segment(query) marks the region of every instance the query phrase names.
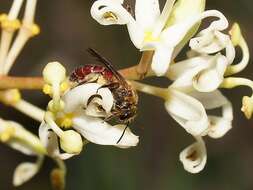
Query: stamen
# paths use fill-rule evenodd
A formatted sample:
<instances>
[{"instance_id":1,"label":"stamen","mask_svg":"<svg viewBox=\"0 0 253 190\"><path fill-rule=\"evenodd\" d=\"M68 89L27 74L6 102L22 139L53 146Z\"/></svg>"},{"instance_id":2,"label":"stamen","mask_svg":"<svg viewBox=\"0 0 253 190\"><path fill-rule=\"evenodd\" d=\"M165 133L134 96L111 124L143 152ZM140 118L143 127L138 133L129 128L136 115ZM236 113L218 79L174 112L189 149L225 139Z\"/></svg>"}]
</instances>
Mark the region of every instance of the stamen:
<instances>
[{"instance_id":1,"label":"stamen","mask_svg":"<svg viewBox=\"0 0 253 190\"><path fill-rule=\"evenodd\" d=\"M8 105L14 105L18 103L21 99L21 95L19 91L16 89L10 89L12 90L0 91L0 101L5 104Z\"/></svg>"},{"instance_id":2,"label":"stamen","mask_svg":"<svg viewBox=\"0 0 253 190\"><path fill-rule=\"evenodd\" d=\"M9 141L9 140L15 133L15 128L11 126L6 126L4 130L0 132L0 141L5 143L5 142Z\"/></svg>"},{"instance_id":3,"label":"stamen","mask_svg":"<svg viewBox=\"0 0 253 190\"><path fill-rule=\"evenodd\" d=\"M227 68L225 75L226 76L232 75L240 72L248 65L249 61L249 49L247 44L241 32L239 24L235 23L230 31L231 39L234 46L238 46L241 48L242 52L242 58L241 62L235 65L232 65Z\"/></svg>"},{"instance_id":4,"label":"stamen","mask_svg":"<svg viewBox=\"0 0 253 190\"><path fill-rule=\"evenodd\" d=\"M62 115L64 116L59 117L56 119L56 123L62 128L64 129L68 129L72 127L73 126L73 122L74 114L70 113L66 114Z\"/></svg>"},{"instance_id":5,"label":"stamen","mask_svg":"<svg viewBox=\"0 0 253 190\"><path fill-rule=\"evenodd\" d=\"M239 86L247 86L251 88L253 92L253 89L253 81L252 81L248 79L242 78L228 77L230 78L225 78L223 82L220 87L223 88L233 88ZM253 93L251 97L245 96L243 97L242 102L242 106L241 111L245 113L246 118L250 119L252 115L253 111Z\"/></svg>"},{"instance_id":6,"label":"stamen","mask_svg":"<svg viewBox=\"0 0 253 190\"><path fill-rule=\"evenodd\" d=\"M2 25L3 30L10 32L14 32L15 31L21 27L20 21L18 19L12 20L8 19L8 17L4 18L3 16L1 23L1 27Z\"/></svg>"},{"instance_id":7,"label":"stamen","mask_svg":"<svg viewBox=\"0 0 253 190\"><path fill-rule=\"evenodd\" d=\"M103 17L104 19L113 21L118 20L118 18L113 12L109 11L109 12L104 13Z\"/></svg>"}]
</instances>

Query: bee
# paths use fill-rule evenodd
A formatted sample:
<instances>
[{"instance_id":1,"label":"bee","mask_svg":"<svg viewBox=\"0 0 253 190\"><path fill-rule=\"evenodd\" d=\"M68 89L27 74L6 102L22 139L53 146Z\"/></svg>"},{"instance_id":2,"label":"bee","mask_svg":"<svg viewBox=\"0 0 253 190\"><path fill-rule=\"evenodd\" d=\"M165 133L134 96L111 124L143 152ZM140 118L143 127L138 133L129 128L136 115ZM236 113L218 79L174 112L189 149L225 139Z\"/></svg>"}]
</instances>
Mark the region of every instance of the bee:
<instances>
[{"instance_id":1,"label":"bee","mask_svg":"<svg viewBox=\"0 0 253 190\"><path fill-rule=\"evenodd\" d=\"M88 52L100 62L104 65L103 66L99 65L86 65L79 67L74 70L70 76L69 80L79 85L91 82L96 82L103 85L99 88L107 88L111 91L114 98L114 103L111 111L112 115L105 119L106 120L116 119L120 123L128 125L133 121L136 116L137 112L138 96L136 91L132 87L118 71L114 69L110 61L101 56L98 52L93 49L89 48Z\"/></svg>"}]
</instances>

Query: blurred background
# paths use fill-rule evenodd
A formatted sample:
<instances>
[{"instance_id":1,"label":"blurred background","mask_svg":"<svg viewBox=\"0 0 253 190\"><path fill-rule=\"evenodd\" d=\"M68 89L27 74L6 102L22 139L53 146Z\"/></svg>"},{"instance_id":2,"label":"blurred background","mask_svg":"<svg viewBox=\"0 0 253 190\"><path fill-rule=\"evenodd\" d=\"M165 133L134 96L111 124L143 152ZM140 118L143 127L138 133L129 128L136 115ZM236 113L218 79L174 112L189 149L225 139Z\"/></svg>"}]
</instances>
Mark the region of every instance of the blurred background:
<instances>
[{"instance_id":1,"label":"blurred background","mask_svg":"<svg viewBox=\"0 0 253 190\"><path fill-rule=\"evenodd\" d=\"M233 128L224 138L216 140L205 138L208 154L208 161L206 167L201 173L194 175L187 173L179 161L179 154L183 149L194 141L166 112L160 99L141 94L140 101L139 116L131 126L134 131L140 136L140 143L138 147L125 150L112 147L100 146L93 144L89 144L81 155L66 161L68 170L67 179L67 190L82 190L86 189L93 190L138 190L142 189L153 190L235 190L253 190L253 121L245 119L240 109L242 96L251 94L250 90L245 87L228 91L223 91L233 103L234 109L234 115ZM87 47L93 47L100 51L103 55L111 59L117 69L122 68L136 64L140 58L140 54L130 42L126 28L121 26L111 26L107 27L101 26L90 17L89 10L93 2L92 0L56 0L50 1L38 0L36 19L42 30L41 34L30 41L23 50L11 72L11 75L24 76L40 76L44 65L50 61L58 61L68 68L68 72L80 65L93 62L86 52ZM223 12L231 24L235 21L239 22L250 48L253 46L253 0L207 0L207 9L217 9ZM27 157L1 144L0 149L0 190L7 190L15 189L12 185L12 177L14 169L20 162L34 160L34 158ZM17 189L22 190L51 190L49 178L50 171L55 166L53 161L47 159L39 174L30 181ZM24 125L28 129L37 133L38 123L10 108L0 105L0 115L5 119L15 119ZM34 91L23 91L23 97L44 109L49 99L40 92ZM4 1L0 2L0 12L7 12L11 6L12 0ZM253 65L249 64L246 70L237 75L252 78ZM170 83L164 79L154 80L150 79L146 82L166 86Z\"/></svg>"}]
</instances>

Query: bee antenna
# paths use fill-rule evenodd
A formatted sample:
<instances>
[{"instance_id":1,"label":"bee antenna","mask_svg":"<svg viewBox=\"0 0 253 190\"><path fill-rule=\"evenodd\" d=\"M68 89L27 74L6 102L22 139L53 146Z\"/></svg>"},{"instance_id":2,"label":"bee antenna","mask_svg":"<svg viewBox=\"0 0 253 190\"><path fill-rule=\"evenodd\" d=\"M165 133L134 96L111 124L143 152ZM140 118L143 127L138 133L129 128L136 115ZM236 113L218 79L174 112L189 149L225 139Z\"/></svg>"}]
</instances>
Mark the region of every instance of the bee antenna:
<instances>
[{"instance_id":1,"label":"bee antenna","mask_svg":"<svg viewBox=\"0 0 253 190\"><path fill-rule=\"evenodd\" d=\"M126 125L125 129L124 129L122 134L118 141L117 140L117 144L121 141L125 133L127 128L128 128L128 125Z\"/></svg>"}]
</instances>

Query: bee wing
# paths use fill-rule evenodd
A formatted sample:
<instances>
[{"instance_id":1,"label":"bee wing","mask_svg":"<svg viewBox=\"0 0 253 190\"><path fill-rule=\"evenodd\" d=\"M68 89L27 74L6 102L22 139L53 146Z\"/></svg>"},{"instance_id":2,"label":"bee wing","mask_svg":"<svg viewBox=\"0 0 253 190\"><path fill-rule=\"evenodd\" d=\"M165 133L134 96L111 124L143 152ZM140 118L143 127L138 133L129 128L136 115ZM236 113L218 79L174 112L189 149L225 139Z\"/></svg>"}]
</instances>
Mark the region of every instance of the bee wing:
<instances>
[{"instance_id":1,"label":"bee wing","mask_svg":"<svg viewBox=\"0 0 253 190\"><path fill-rule=\"evenodd\" d=\"M114 68L110 61L105 58L102 56L95 50L91 48L89 48L87 49L88 53L89 53L94 57L98 60L97 61L101 62L107 69L111 71L118 80L119 82L123 84L127 84L127 83L124 77L116 70Z\"/></svg>"}]
</instances>

